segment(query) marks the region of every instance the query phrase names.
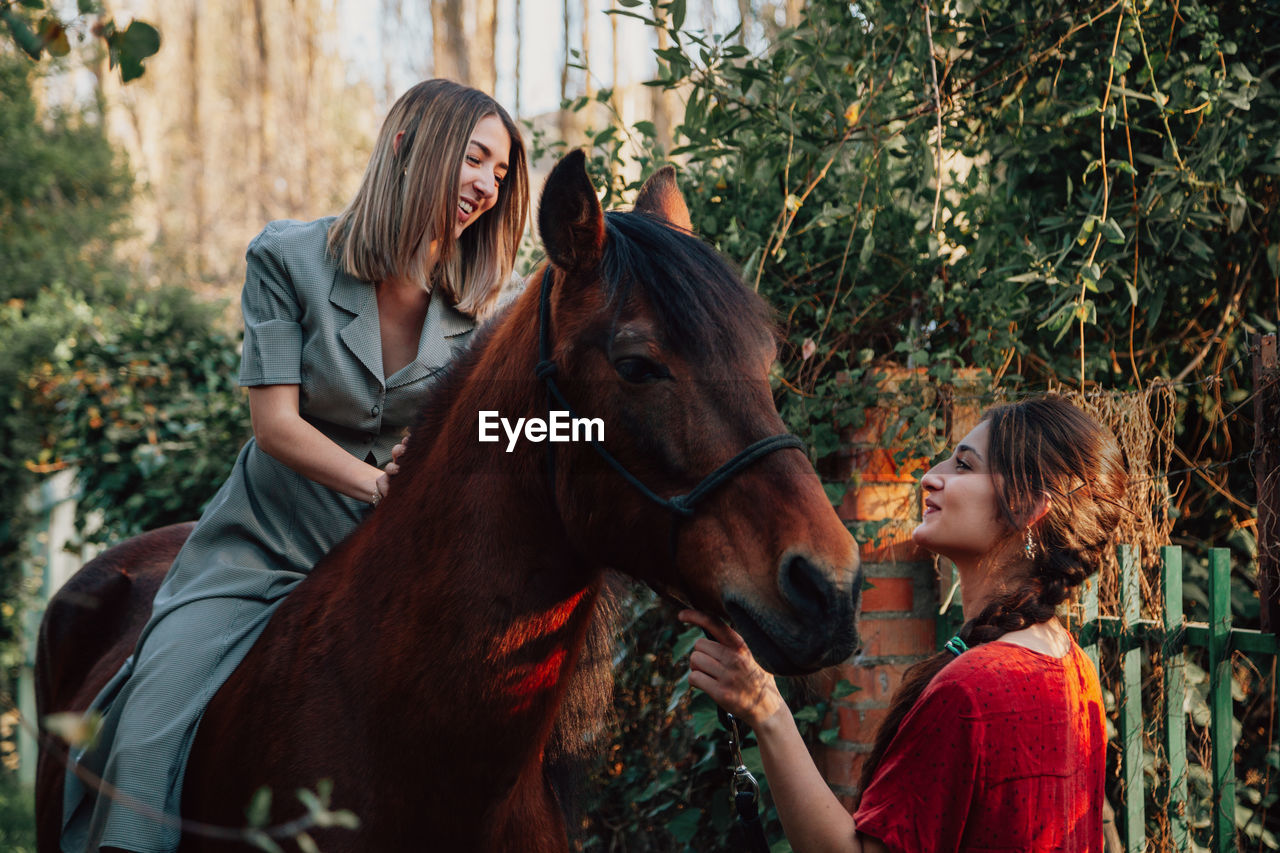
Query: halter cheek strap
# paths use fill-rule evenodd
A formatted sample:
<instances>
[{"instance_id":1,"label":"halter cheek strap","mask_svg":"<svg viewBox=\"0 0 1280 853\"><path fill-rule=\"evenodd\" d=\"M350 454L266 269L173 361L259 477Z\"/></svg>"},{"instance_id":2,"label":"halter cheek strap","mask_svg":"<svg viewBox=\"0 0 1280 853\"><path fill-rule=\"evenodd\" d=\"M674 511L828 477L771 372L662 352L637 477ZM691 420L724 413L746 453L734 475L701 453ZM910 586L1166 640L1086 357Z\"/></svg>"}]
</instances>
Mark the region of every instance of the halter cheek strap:
<instances>
[{"instance_id":1,"label":"halter cheek strap","mask_svg":"<svg viewBox=\"0 0 1280 853\"><path fill-rule=\"evenodd\" d=\"M759 459L777 450L792 448L805 451L807 446L796 436L784 433L764 438L753 443L714 470L687 493L666 499L657 494L632 474L595 439L590 439L590 443L604 461L645 497L681 518L692 517L697 504L713 491ZM550 292L553 281L551 274L552 269L549 264L544 270L541 285L539 315L539 361L535 367L534 373L547 387L549 412L555 400L574 418L578 416L559 388L554 378L558 375L558 367L551 357L550 326ZM554 457L552 446L548 444L548 460L551 482L554 483Z\"/></svg>"}]
</instances>

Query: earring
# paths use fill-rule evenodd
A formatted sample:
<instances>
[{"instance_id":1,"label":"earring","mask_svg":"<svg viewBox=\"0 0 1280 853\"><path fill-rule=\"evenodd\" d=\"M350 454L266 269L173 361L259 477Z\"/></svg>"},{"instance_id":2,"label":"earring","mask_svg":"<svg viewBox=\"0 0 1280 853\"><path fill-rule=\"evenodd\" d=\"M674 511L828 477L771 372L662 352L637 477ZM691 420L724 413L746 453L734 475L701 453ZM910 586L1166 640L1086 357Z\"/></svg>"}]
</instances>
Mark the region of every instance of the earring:
<instances>
[{"instance_id":1,"label":"earring","mask_svg":"<svg viewBox=\"0 0 1280 853\"><path fill-rule=\"evenodd\" d=\"M1024 553L1027 559L1034 559L1036 547L1035 544L1030 527L1025 529L1024 549Z\"/></svg>"}]
</instances>

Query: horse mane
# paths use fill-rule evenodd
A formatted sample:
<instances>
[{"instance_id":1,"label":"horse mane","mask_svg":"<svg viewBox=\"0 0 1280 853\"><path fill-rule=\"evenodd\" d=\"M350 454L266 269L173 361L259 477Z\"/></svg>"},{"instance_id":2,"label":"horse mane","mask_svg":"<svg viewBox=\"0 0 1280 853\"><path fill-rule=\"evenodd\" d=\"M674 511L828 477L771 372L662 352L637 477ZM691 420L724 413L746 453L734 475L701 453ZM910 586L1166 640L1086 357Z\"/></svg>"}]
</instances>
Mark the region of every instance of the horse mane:
<instances>
[{"instance_id":1,"label":"horse mane","mask_svg":"<svg viewBox=\"0 0 1280 853\"><path fill-rule=\"evenodd\" d=\"M688 233L672 227L662 219L640 212L613 211L605 213L606 241L601 269L606 293L615 311L621 311L638 286L666 336L665 345L682 357L708 360L717 367L744 361L749 355L747 348L776 337L776 326L771 309L757 294L743 284L736 271L715 249Z\"/></svg>"}]
</instances>

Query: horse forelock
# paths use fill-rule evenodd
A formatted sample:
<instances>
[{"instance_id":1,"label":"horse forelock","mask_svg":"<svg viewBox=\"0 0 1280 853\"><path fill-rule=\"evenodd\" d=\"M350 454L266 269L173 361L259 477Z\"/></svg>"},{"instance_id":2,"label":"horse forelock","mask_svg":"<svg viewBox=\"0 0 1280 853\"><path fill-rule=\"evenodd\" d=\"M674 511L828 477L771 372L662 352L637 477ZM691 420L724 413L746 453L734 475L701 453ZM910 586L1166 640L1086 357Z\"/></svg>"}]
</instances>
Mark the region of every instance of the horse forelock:
<instances>
[{"instance_id":1,"label":"horse forelock","mask_svg":"<svg viewBox=\"0 0 1280 853\"><path fill-rule=\"evenodd\" d=\"M755 292L745 286L732 266L713 247L653 216L638 212L613 211L606 213L607 238L602 262L603 284L611 307L619 312L637 287L653 313L668 345L683 358L702 360L718 366L741 365L754 361L759 347L776 342L776 329L771 309Z\"/></svg>"}]
</instances>

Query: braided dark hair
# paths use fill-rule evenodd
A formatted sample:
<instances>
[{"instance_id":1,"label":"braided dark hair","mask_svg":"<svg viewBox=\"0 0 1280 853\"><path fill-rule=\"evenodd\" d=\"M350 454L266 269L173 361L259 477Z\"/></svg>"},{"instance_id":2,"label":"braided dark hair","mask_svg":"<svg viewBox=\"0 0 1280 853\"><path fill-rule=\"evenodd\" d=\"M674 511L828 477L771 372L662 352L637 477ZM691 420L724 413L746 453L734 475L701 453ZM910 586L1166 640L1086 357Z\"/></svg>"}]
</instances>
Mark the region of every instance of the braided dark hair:
<instances>
[{"instance_id":1,"label":"braided dark hair","mask_svg":"<svg viewBox=\"0 0 1280 853\"><path fill-rule=\"evenodd\" d=\"M1034 554L1027 560L1020 550L1006 570L1014 574L1006 592L998 595L960 629L959 636L969 648L998 639L1006 634L1050 620L1074 588L1099 569L1120 515L1127 482L1126 468L1120 448L1111 432L1062 397L1051 395L991 408L983 417L988 423L988 459L1001 515L1008 526L1008 538L1014 541L1029 530ZM865 791L902 721L937 673L955 658L945 650L911 667L894 696L861 774L860 791ZM1033 524L1029 524L1046 495L1049 499L1047 512Z\"/></svg>"}]
</instances>

